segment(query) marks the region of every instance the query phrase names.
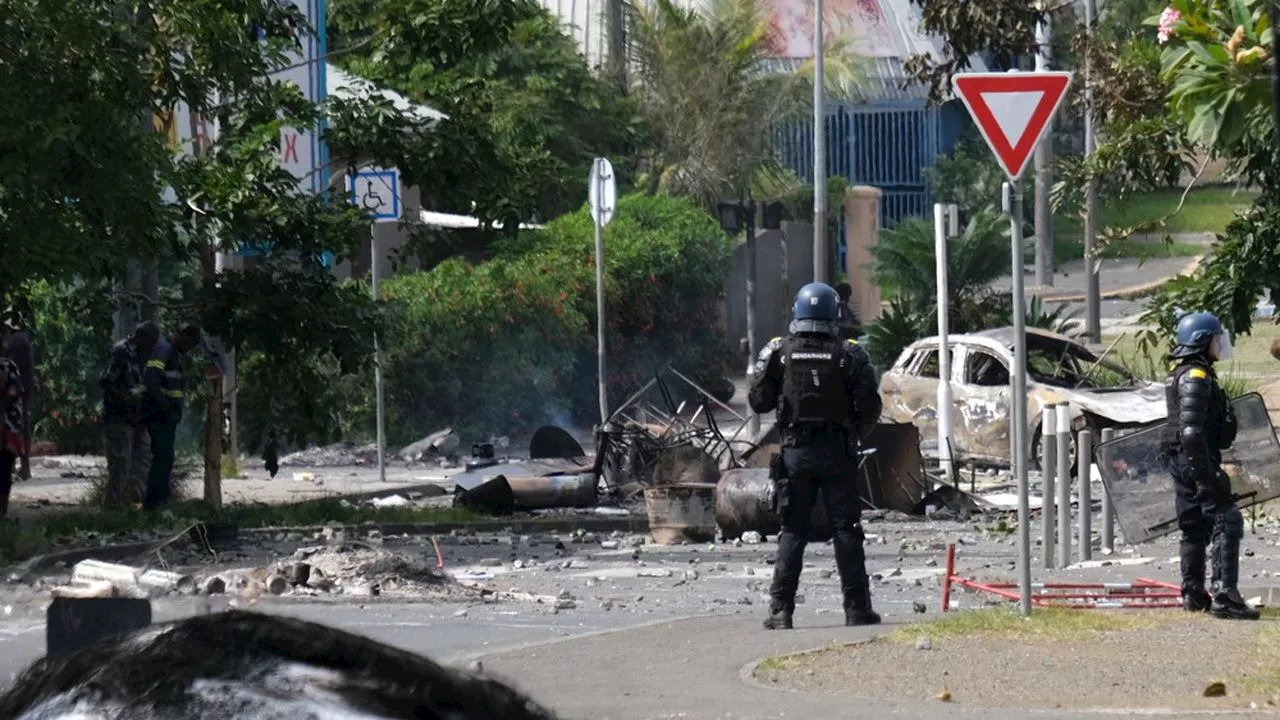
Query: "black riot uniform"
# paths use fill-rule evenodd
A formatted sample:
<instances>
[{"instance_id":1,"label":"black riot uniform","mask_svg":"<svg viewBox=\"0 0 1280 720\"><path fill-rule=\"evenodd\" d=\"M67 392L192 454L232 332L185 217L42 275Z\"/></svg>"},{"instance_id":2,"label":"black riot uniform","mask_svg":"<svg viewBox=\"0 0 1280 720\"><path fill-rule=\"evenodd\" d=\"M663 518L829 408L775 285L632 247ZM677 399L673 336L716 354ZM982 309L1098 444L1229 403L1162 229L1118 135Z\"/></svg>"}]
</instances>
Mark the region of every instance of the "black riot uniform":
<instances>
[{"instance_id":1,"label":"black riot uniform","mask_svg":"<svg viewBox=\"0 0 1280 720\"><path fill-rule=\"evenodd\" d=\"M776 411L783 450L773 464L778 511L782 525L772 587L770 614L764 625L769 629L790 628L814 501L821 492L832 529L847 625L877 624L881 618L872 610L860 519L860 504L856 483L856 448L859 438L878 421L882 405L869 355L854 341L839 338L835 291L826 285L814 284L803 287L796 300L796 318L787 337L773 339L761 352L754 368L748 402L756 413Z\"/></svg>"},{"instance_id":2,"label":"black riot uniform","mask_svg":"<svg viewBox=\"0 0 1280 720\"><path fill-rule=\"evenodd\" d=\"M1259 613L1245 604L1238 590L1240 541L1243 537L1243 518L1235 502L1229 478L1221 468L1221 451L1233 444L1238 426L1228 398L1218 383L1213 362L1231 349L1218 319L1209 313L1193 313L1180 319L1177 344L1170 356L1174 367L1165 382L1168 417L1162 443L1162 458L1174 481L1177 519L1181 532L1180 555L1183 606L1190 611L1209 611L1217 617L1237 619L1258 619ZM1211 590L1205 590L1206 554L1212 554Z\"/></svg>"}]
</instances>

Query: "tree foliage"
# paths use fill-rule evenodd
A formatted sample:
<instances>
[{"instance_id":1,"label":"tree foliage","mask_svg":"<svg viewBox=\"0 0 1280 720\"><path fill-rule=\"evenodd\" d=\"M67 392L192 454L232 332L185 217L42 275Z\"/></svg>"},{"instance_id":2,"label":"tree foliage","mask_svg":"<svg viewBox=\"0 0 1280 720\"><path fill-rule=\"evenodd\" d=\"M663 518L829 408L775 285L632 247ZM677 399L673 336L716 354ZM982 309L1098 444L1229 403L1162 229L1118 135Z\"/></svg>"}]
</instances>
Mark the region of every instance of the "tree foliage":
<instances>
[{"instance_id":1,"label":"tree foliage","mask_svg":"<svg viewBox=\"0 0 1280 720\"><path fill-rule=\"evenodd\" d=\"M344 258L367 232L367 220L343 202L298 192L298 180L278 162L283 127L314 128L323 117L338 128L388 128L374 137L378 153L405 155L426 127L360 97L332 107L318 107L273 74L296 62L294 53L312 32L294 4L280 0L226 0L216 3L150 0L132 6L91 0L81 3L2 1L0 12L0 88L10 100L0 112L0 281L8 291L24 286L40 299L73 287L100 312L80 313L93 329L88 354L105 357L102 292L120 275L128 259L157 260L175 284L164 291L168 319L195 320L247 357L257 357L256 378L274 391L265 416L281 437L304 439L330 427L324 410L293 398L325 397L320 377L302 371L301 359L330 358L346 373L366 364L378 314L371 299L341 287L318 259L323 251ZM196 123L197 116L217 124L217 136L197 147L172 148L168 128ZM270 253L239 270L217 269L215 255L266 246ZM47 342L64 342L62 316L48 308L53 323ZM357 137L348 131L342 151L361 153Z\"/></svg>"},{"instance_id":2,"label":"tree foliage","mask_svg":"<svg viewBox=\"0 0 1280 720\"><path fill-rule=\"evenodd\" d=\"M593 156L612 156L624 182L630 171L624 159L642 131L634 107L608 82L592 75L573 41L561 29L558 18L531 0L336 0L331 4L330 45L338 53L335 60L356 74L446 114L449 118L413 147L401 164L406 180L420 187L424 208L478 216L485 224L480 244L493 240L495 224L514 230L522 222L543 222L580 206L586 197L586 180ZM428 264L446 257L451 248L426 245L442 238L428 235L421 250Z\"/></svg>"},{"instance_id":3,"label":"tree foliage","mask_svg":"<svg viewBox=\"0 0 1280 720\"><path fill-rule=\"evenodd\" d=\"M758 0L716 0L699 9L685 8L670 0L628 3L629 49L636 95L641 98L652 134L653 145L646 157L648 190L689 196L709 206L721 199L736 199L762 184L774 183L785 174L772 148L773 130L780 122L797 117L806 109L811 86L801 74L784 72L769 66L768 24Z\"/></svg>"},{"instance_id":4,"label":"tree foliage","mask_svg":"<svg viewBox=\"0 0 1280 720\"><path fill-rule=\"evenodd\" d=\"M1264 291L1280 298L1280 257L1275 253L1280 236L1280 177L1276 170L1275 121L1269 82L1275 60L1271 55L1272 35L1266 4L1260 0L1220 0L1193 3L1175 0L1169 12L1149 20L1168 40L1162 55L1163 77L1172 84L1169 102L1192 140L1210 156L1226 159L1242 181L1260 184L1264 192L1252 208L1238 216L1219 237L1218 243L1193 276L1172 281L1154 298L1144 320L1167 331L1173 327L1180 311L1205 310L1217 313L1232 332L1249 332L1258 298ZM1143 339L1150 346L1162 345L1154 332Z\"/></svg>"}]
</instances>

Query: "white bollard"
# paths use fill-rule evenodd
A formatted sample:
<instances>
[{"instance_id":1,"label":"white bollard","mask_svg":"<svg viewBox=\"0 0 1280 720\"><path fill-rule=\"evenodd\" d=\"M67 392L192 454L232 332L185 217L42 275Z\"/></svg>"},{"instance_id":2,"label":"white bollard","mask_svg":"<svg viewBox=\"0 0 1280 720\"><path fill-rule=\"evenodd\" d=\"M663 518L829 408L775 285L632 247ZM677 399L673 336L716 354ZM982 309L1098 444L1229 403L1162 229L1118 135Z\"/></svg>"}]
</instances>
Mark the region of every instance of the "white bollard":
<instances>
[{"instance_id":1,"label":"white bollard","mask_svg":"<svg viewBox=\"0 0 1280 720\"><path fill-rule=\"evenodd\" d=\"M1058 567L1065 567L1071 563L1072 528L1071 523L1071 502L1070 498L1071 484L1070 466L1073 459L1070 446L1071 432L1070 407L1067 402L1057 405L1058 456L1057 511L1058 535Z\"/></svg>"},{"instance_id":2,"label":"white bollard","mask_svg":"<svg viewBox=\"0 0 1280 720\"><path fill-rule=\"evenodd\" d=\"M1044 406L1042 413L1041 436L1042 500L1041 516L1042 522L1042 545L1044 568L1049 569L1055 568L1055 481L1057 470L1057 412L1055 403Z\"/></svg>"},{"instance_id":3,"label":"white bollard","mask_svg":"<svg viewBox=\"0 0 1280 720\"><path fill-rule=\"evenodd\" d=\"M1078 555L1081 562L1092 560L1092 542L1091 538L1092 526L1091 470L1093 461L1092 442L1092 432L1086 429L1081 431L1077 436L1078 457L1077 461L1079 493L1078 535L1079 549Z\"/></svg>"},{"instance_id":4,"label":"white bollard","mask_svg":"<svg viewBox=\"0 0 1280 720\"><path fill-rule=\"evenodd\" d=\"M1101 546L1104 552L1112 552L1114 548L1114 509L1111 503L1105 480L1102 484L1102 511ZM1101 438L1103 443L1113 440L1117 434L1114 428L1106 428L1101 431Z\"/></svg>"}]
</instances>

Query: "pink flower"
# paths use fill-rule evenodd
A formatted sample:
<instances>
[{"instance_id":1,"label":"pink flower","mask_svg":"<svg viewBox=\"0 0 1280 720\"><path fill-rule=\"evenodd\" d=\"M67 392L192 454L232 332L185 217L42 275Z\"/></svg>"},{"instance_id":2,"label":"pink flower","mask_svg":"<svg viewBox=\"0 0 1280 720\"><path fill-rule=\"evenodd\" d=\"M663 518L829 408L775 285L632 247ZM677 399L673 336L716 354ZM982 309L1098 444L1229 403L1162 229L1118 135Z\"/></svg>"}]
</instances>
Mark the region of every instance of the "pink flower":
<instances>
[{"instance_id":1,"label":"pink flower","mask_svg":"<svg viewBox=\"0 0 1280 720\"><path fill-rule=\"evenodd\" d=\"M1165 8L1159 17L1158 34L1158 39L1159 43L1164 44L1168 42L1170 38L1174 36L1174 31L1175 27L1181 20L1181 13L1171 6Z\"/></svg>"}]
</instances>

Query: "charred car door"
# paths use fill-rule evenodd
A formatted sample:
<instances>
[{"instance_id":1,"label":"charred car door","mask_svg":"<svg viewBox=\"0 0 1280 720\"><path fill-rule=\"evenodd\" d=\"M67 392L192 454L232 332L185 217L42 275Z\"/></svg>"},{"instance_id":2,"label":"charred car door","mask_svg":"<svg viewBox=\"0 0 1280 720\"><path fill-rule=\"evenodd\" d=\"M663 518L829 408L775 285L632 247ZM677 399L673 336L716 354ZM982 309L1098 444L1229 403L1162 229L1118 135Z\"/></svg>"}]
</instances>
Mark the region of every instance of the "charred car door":
<instances>
[{"instance_id":1,"label":"charred car door","mask_svg":"<svg viewBox=\"0 0 1280 720\"><path fill-rule=\"evenodd\" d=\"M1010 454L1010 437L1011 403L1009 366L1007 360L987 348L967 344L963 353L960 380L952 387L956 410L953 433L958 456L966 460L986 462L1007 462Z\"/></svg>"}]
</instances>

